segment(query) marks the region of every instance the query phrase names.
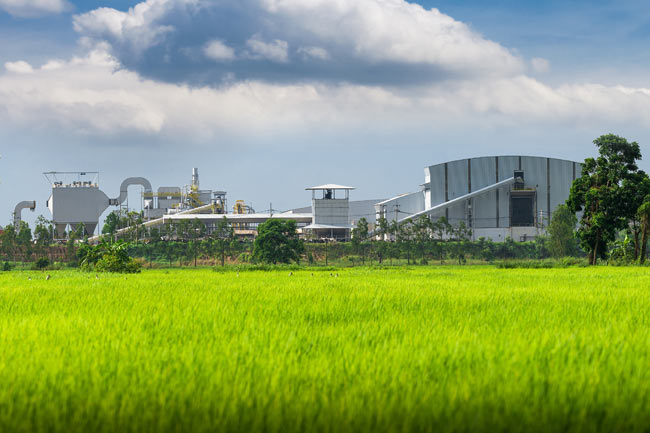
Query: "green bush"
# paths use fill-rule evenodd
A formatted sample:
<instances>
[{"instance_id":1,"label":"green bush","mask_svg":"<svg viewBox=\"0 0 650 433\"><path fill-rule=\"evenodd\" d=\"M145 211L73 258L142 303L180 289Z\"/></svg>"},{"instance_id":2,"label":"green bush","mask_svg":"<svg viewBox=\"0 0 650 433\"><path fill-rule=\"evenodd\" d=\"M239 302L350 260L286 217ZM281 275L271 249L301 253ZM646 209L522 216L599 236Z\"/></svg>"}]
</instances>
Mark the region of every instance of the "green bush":
<instances>
[{"instance_id":1,"label":"green bush","mask_svg":"<svg viewBox=\"0 0 650 433\"><path fill-rule=\"evenodd\" d=\"M588 265L588 263L585 259L568 257L560 259L530 260L506 260L495 263L497 268L506 269L514 269L518 268L535 269L565 268L570 267L583 267Z\"/></svg>"},{"instance_id":2,"label":"green bush","mask_svg":"<svg viewBox=\"0 0 650 433\"><path fill-rule=\"evenodd\" d=\"M51 264L50 260L46 257L41 257L34 263L34 267L38 270L42 270L46 268Z\"/></svg>"},{"instance_id":3,"label":"green bush","mask_svg":"<svg viewBox=\"0 0 650 433\"><path fill-rule=\"evenodd\" d=\"M122 273L137 273L141 271L141 263L136 261L128 255L129 244L122 241L111 243L104 241L96 246L85 245L80 248L78 253L82 270L87 271Z\"/></svg>"}]
</instances>

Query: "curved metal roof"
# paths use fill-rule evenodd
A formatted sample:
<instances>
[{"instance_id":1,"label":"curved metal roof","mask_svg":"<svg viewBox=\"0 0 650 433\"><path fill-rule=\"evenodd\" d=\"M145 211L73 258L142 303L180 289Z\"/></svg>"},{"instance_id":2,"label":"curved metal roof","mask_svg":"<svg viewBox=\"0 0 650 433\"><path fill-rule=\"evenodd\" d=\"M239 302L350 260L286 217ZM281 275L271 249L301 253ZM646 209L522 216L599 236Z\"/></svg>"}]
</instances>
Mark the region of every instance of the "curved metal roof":
<instances>
[{"instance_id":1,"label":"curved metal roof","mask_svg":"<svg viewBox=\"0 0 650 433\"><path fill-rule=\"evenodd\" d=\"M306 188L306 190L330 190L328 189L335 190L352 190L356 189L355 187L339 185L335 184L325 184L323 185L311 187Z\"/></svg>"}]
</instances>

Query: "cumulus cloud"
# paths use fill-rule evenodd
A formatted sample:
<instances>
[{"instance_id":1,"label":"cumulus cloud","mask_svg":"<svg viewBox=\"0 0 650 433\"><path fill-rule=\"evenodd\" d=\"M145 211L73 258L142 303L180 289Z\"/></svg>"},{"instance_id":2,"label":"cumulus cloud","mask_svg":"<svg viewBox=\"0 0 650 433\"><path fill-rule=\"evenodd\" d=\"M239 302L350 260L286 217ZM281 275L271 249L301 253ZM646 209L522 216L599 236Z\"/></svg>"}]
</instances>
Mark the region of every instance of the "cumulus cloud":
<instances>
[{"instance_id":1,"label":"cumulus cloud","mask_svg":"<svg viewBox=\"0 0 650 433\"><path fill-rule=\"evenodd\" d=\"M220 40L211 40L204 46L203 51L206 57L213 60L220 61L225 61L234 60L236 56L234 50L226 45Z\"/></svg>"},{"instance_id":2,"label":"cumulus cloud","mask_svg":"<svg viewBox=\"0 0 650 433\"><path fill-rule=\"evenodd\" d=\"M538 73L547 73L550 69L550 63L547 59L535 57L531 59L531 65L534 71Z\"/></svg>"},{"instance_id":3,"label":"cumulus cloud","mask_svg":"<svg viewBox=\"0 0 650 433\"><path fill-rule=\"evenodd\" d=\"M260 39L258 35L257 35L247 41L246 44L251 51L250 58L255 59L266 59L275 62L284 63L288 62L288 43L285 41L277 39L269 42L266 42Z\"/></svg>"},{"instance_id":4,"label":"cumulus cloud","mask_svg":"<svg viewBox=\"0 0 650 433\"><path fill-rule=\"evenodd\" d=\"M18 61L14 62L5 62L5 69L9 72L22 74L29 73L33 73L33 67L28 63L24 61Z\"/></svg>"},{"instance_id":5,"label":"cumulus cloud","mask_svg":"<svg viewBox=\"0 0 650 433\"><path fill-rule=\"evenodd\" d=\"M3 10L16 17L29 18L39 17L52 14L59 14L71 8L71 5L65 0L0 0L0 10Z\"/></svg>"},{"instance_id":6,"label":"cumulus cloud","mask_svg":"<svg viewBox=\"0 0 650 433\"><path fill-rule=\"evenodd\" d=\"M297 52L303 55L303 58L309 59L310 58L321 60L328 60L330 57L329 53L324 49L320 47L300 47Z\"/></svg>"},{"instance_id":7,"label":"cumulus cloud","mask_svg":"<svg viewBox=\"0 0 650 433\"><path fill-rule=\"evenodd\" d=\"M590 84L551 87L525 75L487 80L468 80L430 84L416 88L391 88L348 83L273 83L251 80L233 82L227 85L199 87L155 81L123 68L108 52L98 49L85 56L66 61L56 60L37 68L22 61L7 64L5 73L0 75L0 123L69 131L103 137L131 133L199 140L223 134L246 134L252 131L287 131L366 127L370 123L404 130L408 128L437 129L459 121L470 124L478 119L489 119L506 124L575 124L598 125L631 122L650 127L650 89Z\"/></svg>"},{"instance_id":8,"label":"cumulus cloud","mask_svg":"<svg viewBox=\"0 0 650 433\"><path fill-rule=\"evenodd\" d=\"M428 10L404 0L266 0L147 0L126 11L102 8L74 17L74 28L85 39L110 44L112 54L127 68L148 77L171 82L184 82L192 84L219 84L226 77L276 82L321 81L396 85L429 83L451 78L477 76L513 76L525 70L525 62L502 46L485 38L466 25L434 9ZM211 41L218 41L240 55L229 57L232 62L216 62L213 55L195 55L204 51ZM217 55L229 54L229 50L216 50Z\"/></svg>"},{"instance_id":9,"label":"cumulus cloud","mask_svg":"<svg viewBox=\"0 0 650 433\"><path fill-rule=\"evenodd\" d=\"M508 124L576 125L633 124L650 126L650 89L582 83L552 87L525 74L525 61L444 14L399 0L147 0L124 12L104 7L75 17L74 24L89 52L69 60L53 60L38 68L22 60L6 63L4 73L0 73L0 122L102 136L128 133L195 139L256 131L329 131L347 127L366 128L368 124L406 130L437 130L454 122L469 125L486 121ZM548 61L532 58L529 67L540 73L549 68Z\"/></svg>"}]
</instances>

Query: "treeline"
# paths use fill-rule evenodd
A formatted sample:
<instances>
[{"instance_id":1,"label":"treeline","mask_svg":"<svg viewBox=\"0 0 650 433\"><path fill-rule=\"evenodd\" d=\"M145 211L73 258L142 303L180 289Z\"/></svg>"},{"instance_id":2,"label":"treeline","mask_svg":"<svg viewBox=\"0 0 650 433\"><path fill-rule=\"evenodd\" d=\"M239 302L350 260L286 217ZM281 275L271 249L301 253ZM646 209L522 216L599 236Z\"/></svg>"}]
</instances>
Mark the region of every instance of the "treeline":
<instances>
[{"instance_id":1,"label":"treeline","mask_svg":"<svg viewBox=\"0 0 650 433\"><path fill-rule=\"evenodd\" d=\"M566 204L558 207L553 214L545 235L528 242L516 242L510 239L498 243L482 238L472 242L472 230L462 222L453 226L444 217L436 220L426 216L400 223L379 218L373 231L363 217L352 231L351 242L304 241L299 239L295 222L268 221L258 227L258 235L254 241L235 237L233 225L225 217L208 227L198 219L176 221L157 227L147 228L140 214L133 212L109 214L102 231L105 243L124 242L130 256L141 258L148 262L169 265L198 265L200 261L220 264L262 262L271 264L294 262L348 265L377 263L424 264L451 261L461 265L469 260L490 262L495 260L587 257L590 264L596 264L600 260L612 264L644 263L647 259L650 230L650 177L637 166L642 154L638 144L611 134L595 139L599 156L585 160L580 177L574 181ZM54 234L53 224L41 216L37 219L34 231L23 221L19 227L7 226L0 236L0 253L4 261L35 261L50 258ZM86 243L83 226L67 234L63 260L73 264L81 260L76 245Z\"/></svg>"}]
</instances>

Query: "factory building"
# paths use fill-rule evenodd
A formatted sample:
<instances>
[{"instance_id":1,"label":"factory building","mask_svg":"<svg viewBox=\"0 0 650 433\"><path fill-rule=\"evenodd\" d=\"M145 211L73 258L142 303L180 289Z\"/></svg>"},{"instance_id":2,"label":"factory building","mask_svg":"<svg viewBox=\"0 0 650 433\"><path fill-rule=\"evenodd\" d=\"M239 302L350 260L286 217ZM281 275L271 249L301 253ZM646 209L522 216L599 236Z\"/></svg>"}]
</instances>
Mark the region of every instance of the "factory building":
<instances>
[{"instance_id":1,"label":"factory building","mask_svg":"<svg viewBox=\"0 0 650 433\"><path fill-rule=\"evenodd\" d=\"M424 216L436 220L444 216L453 226L462 222L471 230L473 239L486 238L501 242L509 237L517 241L530 240L544 233L554 210L568 198L572 183L581 173L582 165L577 162L546 157L526 156L492 156L455 160L425 167L424 181L415 192L398 195L390 199L350 200L354 187L335 184L327 184L306 188L311 194L311 205L283 212L273 211L258 213L242 200L237 200L231 212L226 206L226 191L200 189L198 169L193 169L191 183L183 187L163 186L154 191L148 180L141 177L128 178L121 183L117 198L111 198L99 189L97 172L45 172L51 186L51 194L46 204L52 215L57 237L62 239L68 226L73 230L83 223L87 235L93 236L103 213L111 206L121 206L127 201L129 186L140 186L142 190L142 209L146 227L154 227L186 219L198 219L204 222L209 230L226 217L239 236L255 236L258 225L270 219L295 219L302 237L310 239L350 240L351 231L361 218L366 218L372 231L378 218L403 223ZM19 224L23 209L35 210L36 201L23 201L16 206L12 222Z\"/></svg>"},{"instance_id":2,"label":"factory building","mask_svg":"<svg viewBox=\"0 0 650 433\"><path fill-rule=\"evenodd\" d=\"M419 191L401 195L378 203L375 207L378 217L404 222L424 215L436 220L444 215L453 226L463 221L472 231L474 240L483 237L497 241L503 241L508 237L520 241L529 240L543 233L554 210L568 198L573 180L580 176L582 165L577 162L552 158L529 156L493 156L456 160L426 167L424 181Z\"/></svg>"}]
</instances>

